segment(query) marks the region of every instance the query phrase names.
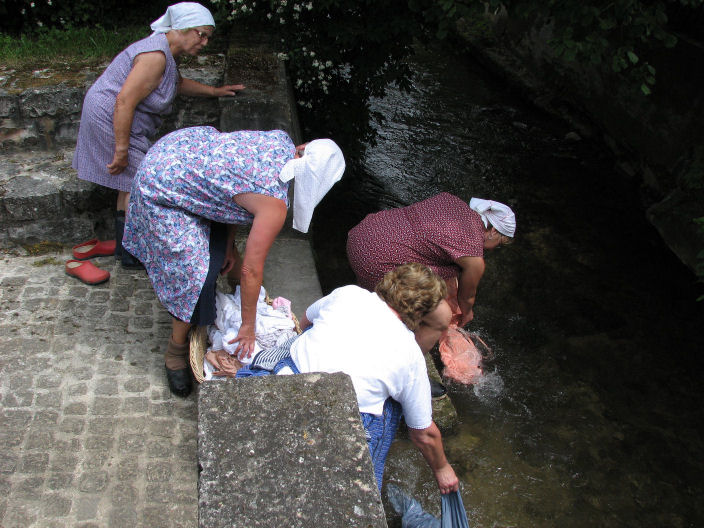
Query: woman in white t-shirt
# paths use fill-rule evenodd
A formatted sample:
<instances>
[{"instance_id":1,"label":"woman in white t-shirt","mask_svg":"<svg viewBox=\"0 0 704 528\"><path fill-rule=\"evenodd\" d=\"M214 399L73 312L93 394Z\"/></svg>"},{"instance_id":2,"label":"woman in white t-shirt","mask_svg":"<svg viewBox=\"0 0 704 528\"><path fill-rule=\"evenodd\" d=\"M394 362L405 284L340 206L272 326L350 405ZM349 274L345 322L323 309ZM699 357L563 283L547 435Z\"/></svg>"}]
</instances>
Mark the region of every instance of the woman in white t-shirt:
<instances>
[{"instance_id":1,"label":"woman in white t-shirt","mask_svg":"<svg viewBox=\"0 0 704 528\"><path fill-rule=\"evenodd\" d=\"M445 282L424 265L412 263L400 266L386 274L373 293L356 286L346 286L335 290L309 307L301 321L301 326L308 329L290 345L291 358L300 372L344 372L352 378L375 469L375 473L380 491L385 460L402 412L412 441L417 446L432 469L442 494L458 490L458 480L444 453L440 431L432 420L431 393L425 362L413 332L422 322L439 335L447 329L451 316L451 309L444 299L447 294Z\"/></svg>"}]
</instances>

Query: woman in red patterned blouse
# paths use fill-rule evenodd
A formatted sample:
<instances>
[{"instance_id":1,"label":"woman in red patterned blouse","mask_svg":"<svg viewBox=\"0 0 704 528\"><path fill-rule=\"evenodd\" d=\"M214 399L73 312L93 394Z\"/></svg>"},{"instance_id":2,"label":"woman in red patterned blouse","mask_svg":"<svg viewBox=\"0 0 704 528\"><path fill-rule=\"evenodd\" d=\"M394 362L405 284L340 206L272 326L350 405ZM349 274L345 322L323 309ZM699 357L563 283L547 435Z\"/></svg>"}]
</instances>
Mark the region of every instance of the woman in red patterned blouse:
<instances>
[{"instance_id":1,"label":"woman in red patterned blouse","mask_svg":"<svg viewBox=\"0 0 704 528\"><path fill-rule=\"evenodd\" d=\"M472 320L477 288L485 269L484 251L510 243L515 232L515 215L509 207L498 202L474 198L468 203L450 193L442 193L406 207L387 210L368 215L348 233L347 255L359 285L372 291L384 274L402 264L416 262L426 265L449 283L458 278L457 303L461 312L460 327ZM425 342L422 324L416 332L416 338L423 351L427 352L435 343Z\"/></svg>"}]
</instances>

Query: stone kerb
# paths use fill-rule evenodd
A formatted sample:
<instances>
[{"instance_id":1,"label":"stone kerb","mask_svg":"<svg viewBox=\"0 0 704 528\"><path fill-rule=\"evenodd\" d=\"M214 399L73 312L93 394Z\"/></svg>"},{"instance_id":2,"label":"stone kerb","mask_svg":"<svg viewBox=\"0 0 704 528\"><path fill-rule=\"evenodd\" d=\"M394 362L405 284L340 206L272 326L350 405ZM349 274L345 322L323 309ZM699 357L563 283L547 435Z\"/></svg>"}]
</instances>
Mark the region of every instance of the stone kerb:
<instances>
[{"instance_id":1,"label":"stone kerb","mask_svg":"<svg viewBox=\"0 0 704 528\"><path fill-rule=\"evenodd\" d=\"M64 243L69 241L91 238L96 232L96 226L101 223L105 225L109 211L107 204L113 195L109 190L78 179L70 166L72 150L51 151L6 154L0 162L0 248L39 243L45 241Z\"/></svg>"},{"instance_id":2,"label":"stone kerb","mask_svg":"<svg viewBox=\"0 0 704 528\"><path fill-rule=\"evenodd\" d=\"M253 130L271 130L278 129L286 131L297 145L302 142L295 104L284 63L278 59L272 48L270 36L256 33L242 32L233 35L228 53L225 75L225 83L243 83L247 88L235 97L221 100L221 130L226 131L246 129Z\"/></svg>"},{"instance_id":3,"label":"stone kerb","mask_svg":"<svg viewBox=\"0 0 704 528\"><path fill-rule=\"evenodd\" d=\"M378 493L351 380L346 374L306 374L291 376L274 376L238 380L205 382L200 389L198 405L198 456L201 466L199 481L199 528L307 527L387 527L381 501Z\"/></svg>"}]
</instances>

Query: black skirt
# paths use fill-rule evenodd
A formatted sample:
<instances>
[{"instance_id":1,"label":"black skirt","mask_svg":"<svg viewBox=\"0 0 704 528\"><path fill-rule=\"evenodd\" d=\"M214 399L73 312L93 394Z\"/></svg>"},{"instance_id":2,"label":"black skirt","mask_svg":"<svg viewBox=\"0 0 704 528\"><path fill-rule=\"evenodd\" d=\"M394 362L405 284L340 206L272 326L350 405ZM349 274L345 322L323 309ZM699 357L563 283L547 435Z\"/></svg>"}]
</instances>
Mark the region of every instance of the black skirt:
<instances>
[{"instance_id":1,"label":"black skirt","mask_svg":"<svg viewBox=\"0 0 704 528\"><path fill-rule=\"evenodd\" d=\"M214 323L216 316L216 307L215 298L217 277L221 270L225 259L227 240L227 225L216 222L211 222L211 228L209 244L209 250L210 260L208 273L190 321L192 325L203 326L210 325Z\"/></svg>"}]
</instances>

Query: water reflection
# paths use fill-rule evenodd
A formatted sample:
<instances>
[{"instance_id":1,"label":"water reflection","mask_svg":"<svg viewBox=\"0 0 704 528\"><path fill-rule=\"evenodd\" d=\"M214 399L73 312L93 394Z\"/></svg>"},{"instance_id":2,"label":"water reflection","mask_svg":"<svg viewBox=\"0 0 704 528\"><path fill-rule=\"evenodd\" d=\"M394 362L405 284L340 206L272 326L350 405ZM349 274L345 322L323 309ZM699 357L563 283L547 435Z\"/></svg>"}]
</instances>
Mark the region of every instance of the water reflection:
<instances>
[{"instance_id":1,"label":"water reflection","mask_svg":"<svg viewBox=\"0 0 704 528\"><path fill-rule=\"evenodd\" d=\"M314 245L324 291L354 280L343 253L347 230L371 211L411 203L444 190L468 199L472 196L497 199L513 206L518 222L515 244L487 256L487 270L479 289L472 331L480 333L496 354L486 365L483 384L464 389L453 387L451 395L463 422L458 432L446 438L446 449L463 483L463 498L474 527L698 526L704 522L702 471L704 467L701 352L704 348L704 303L694 303L697 294L694 276L675 259L644 218L636 184L615 173L613 160L598 144L565 138L570 129L532 110L466 58L436 52L418 56L415 94L393 93L373 105L388 121L379 131L378 143L360 160L351 160L348 172L315 212ZM387 477L421 500L429 512L440 513L436 486L425 464L407 440L395 443L387 468Z\"/></svg>"}]
</instances>

